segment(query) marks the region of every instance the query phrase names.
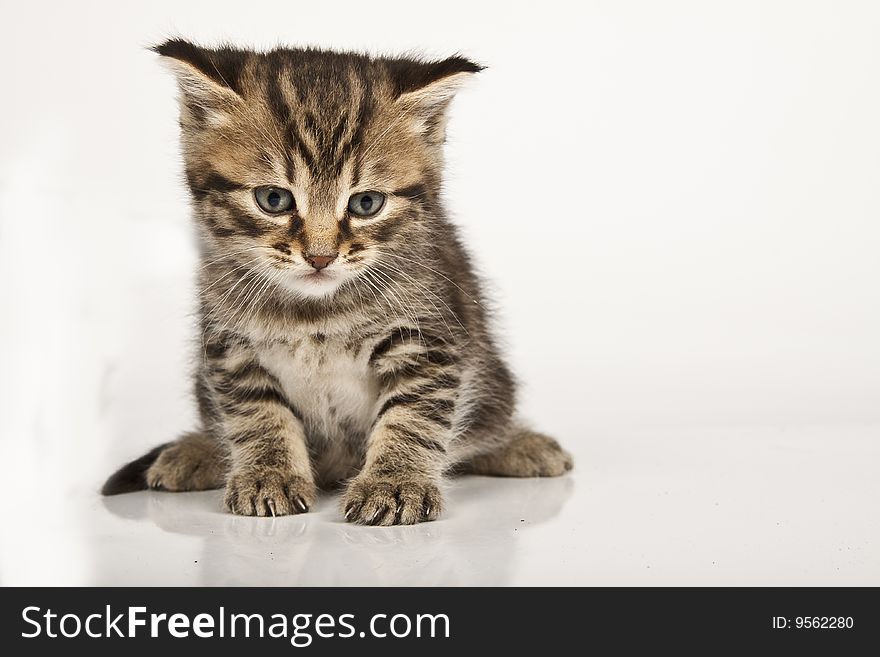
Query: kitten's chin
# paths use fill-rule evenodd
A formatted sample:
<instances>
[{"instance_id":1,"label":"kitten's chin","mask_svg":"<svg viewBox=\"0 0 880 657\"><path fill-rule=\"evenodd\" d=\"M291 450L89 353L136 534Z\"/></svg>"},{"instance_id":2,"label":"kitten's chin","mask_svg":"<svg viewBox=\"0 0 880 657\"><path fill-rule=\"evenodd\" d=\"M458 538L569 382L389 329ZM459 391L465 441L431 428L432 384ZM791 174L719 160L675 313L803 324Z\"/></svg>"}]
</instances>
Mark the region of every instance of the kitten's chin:
<instances>
[{"instance_id":1,"label":"kitten's chin","mask_svg":"<svg viewBox=\"0 0 880 657\"><path fill-rule=\"evenodd\" d=\"M285 277L282 282L283 287L295 296L316 299L328 298L336 292L345 280L344 276L336 273L330 274L323 272L317 272L305 275L293 275Z\"/></svg>"}]
</instances>

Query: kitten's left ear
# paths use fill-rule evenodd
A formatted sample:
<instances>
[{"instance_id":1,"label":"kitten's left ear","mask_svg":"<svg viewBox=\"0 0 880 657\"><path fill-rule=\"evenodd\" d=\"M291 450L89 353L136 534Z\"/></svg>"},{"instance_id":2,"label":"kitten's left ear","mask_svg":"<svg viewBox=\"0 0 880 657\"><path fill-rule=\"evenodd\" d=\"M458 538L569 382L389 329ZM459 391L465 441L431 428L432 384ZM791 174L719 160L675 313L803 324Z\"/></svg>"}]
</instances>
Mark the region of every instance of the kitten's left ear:
<instances>
[{"instance_id":1,"label":"kitten's left ear","mask_svg":"<svg viewBox=\"0 0 880 657\"><path fill-rule=\"evenodd\" d=\"M409 60L390 60L388 64L397 95L396 104L408 115L412 117L414 126L432 145L444 142L447 111L452 99L461 86L476 73L481 71L485 68L459 55L444 60L433 62L421 62Z\"/></svg>"}]
</instances>

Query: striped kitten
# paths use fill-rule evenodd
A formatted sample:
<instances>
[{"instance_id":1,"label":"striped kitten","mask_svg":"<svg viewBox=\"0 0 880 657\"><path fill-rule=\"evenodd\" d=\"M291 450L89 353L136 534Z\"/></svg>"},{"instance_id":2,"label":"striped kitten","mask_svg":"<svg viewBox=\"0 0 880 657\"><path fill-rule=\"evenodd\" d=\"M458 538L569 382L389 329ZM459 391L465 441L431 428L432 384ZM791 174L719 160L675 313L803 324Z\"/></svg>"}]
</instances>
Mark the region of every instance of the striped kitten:
<instances>
[{"instance_id":1,"label":"striped kitten","mask_svg":"<svg viewBox=\"0 0 880 657\"><path fill-rule=\"evenodd\" d=\"M348 521L378 525L411 524L436 518L442 509L441 481L448 471L519 477L562 475L573 463L555 440L514 423L514 380L491 338L477 280L455 229L446 219L440 200L442 153L447 109L457 88L481 67L459 56L434 62L283 48L262 54L230 48L206 49L175 39L154 49L170 64L179 82L183 152L201 243L200 297L202 346L195 384L202 427L124 466L107 481L102 493L110 495L145 488L179 491L225 487L225 505L232 513L262 516L302 513L314 503L317 489L345 482L341 509Z\"/></svg>"}]
</instances>

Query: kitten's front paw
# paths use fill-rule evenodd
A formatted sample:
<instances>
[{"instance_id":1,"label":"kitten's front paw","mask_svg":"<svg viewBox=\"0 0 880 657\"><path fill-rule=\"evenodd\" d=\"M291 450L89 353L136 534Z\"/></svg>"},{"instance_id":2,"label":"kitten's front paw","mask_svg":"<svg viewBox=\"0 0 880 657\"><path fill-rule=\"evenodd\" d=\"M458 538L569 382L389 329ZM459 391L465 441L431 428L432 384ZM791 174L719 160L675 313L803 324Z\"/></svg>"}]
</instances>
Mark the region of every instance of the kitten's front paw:
<instances>
[{"instance_id":1,"label":"kitten's front paw","mask_svg":"<svg viewBox=\"0 0 880 657\"><path fill-rule=\"evenodd\" d=\"M239 515L273 516L306 513L314 502L316 495L316 489L313 482L277 469L264 468L249 468L233 471L227 482L224 503L228 510Z\"/></svg>"},{"instance_id":2,"label":"kitten's front paw","mask_svg":"<svg viewBox=\"0 0 880 657\"><path fill-rule=\"evenodd\" d=\"M370 525L408 525L436 519L442 508L442 498L439 488L431 479L401 479L381 478L360 475L351 482L342 498L342 509L347 521Z\"/></svg>"}]
</instances>

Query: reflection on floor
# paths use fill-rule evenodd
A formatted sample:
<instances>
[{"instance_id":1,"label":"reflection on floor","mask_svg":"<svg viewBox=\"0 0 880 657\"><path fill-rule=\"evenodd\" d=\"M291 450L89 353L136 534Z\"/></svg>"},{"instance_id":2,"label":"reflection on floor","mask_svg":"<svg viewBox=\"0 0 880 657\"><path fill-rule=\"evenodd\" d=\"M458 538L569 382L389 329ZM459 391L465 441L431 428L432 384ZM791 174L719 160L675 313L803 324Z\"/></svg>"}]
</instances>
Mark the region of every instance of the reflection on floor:
<instances>
[{"instance_id":1,"label":"reflection on floor","mask_svg":"<svg viewBox=\"0 0 880 657\"><path fill-rule=\"evenodd\" d=\"M510 582L518 535L556 516L572 491L573 479L518 480L469 477L452 481L448 494L449 513L442 521L404 527L377 528L356 526L343 522L333 498L324 498L313 512L304 515L273 518L251 518L231 515L220 510L221 492L179 494L148 492L103 498L102 503L114 517L158 529L141 549L136 566L145 575L158 564L152 560L158 553L164 569L168 565L162 552L163 532L198 538L199 547L193 559L178 564L179 583L199 585L287 585L310 586L333 585L400 585L423 586L454 585L498 585ZM120 545L113 543L97 561L112 564ZM106 572L99 576L100 583L110 584L126 574ZM164 579L170 572L154 572L155 578Z\"/></svg>"}]
</instances>

